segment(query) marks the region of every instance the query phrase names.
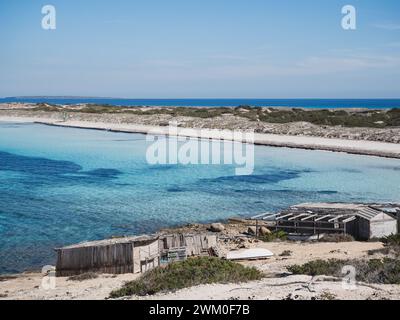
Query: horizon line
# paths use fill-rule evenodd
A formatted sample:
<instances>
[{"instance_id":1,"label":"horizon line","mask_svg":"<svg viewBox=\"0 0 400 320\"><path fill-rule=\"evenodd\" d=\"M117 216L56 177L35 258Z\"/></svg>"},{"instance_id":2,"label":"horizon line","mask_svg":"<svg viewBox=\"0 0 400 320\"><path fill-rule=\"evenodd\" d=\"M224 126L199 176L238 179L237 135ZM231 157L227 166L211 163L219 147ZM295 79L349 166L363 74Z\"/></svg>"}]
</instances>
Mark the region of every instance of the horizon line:
<instances>
[{"instance_id":1,"label":"horizon line","mask_svg":"<svg viewBox=\"0 0 400 320\"><path fill-rule=\"evenodd\" d=\"M199 98L195 97L177 98L139 98L117 97L112 97L90 96L82 96L50 95L40 95L36 96L10 96L0 97L0 99L37 99L41 98L58 99L98 99L111 100L115 99L124 100L400 100L400 97L376 98L335 98L331 97L327 98L321 98L317 97L309 98L300 97L294 98L232 98L228 97L220 98Z\"/></svg>"}]
</instances>

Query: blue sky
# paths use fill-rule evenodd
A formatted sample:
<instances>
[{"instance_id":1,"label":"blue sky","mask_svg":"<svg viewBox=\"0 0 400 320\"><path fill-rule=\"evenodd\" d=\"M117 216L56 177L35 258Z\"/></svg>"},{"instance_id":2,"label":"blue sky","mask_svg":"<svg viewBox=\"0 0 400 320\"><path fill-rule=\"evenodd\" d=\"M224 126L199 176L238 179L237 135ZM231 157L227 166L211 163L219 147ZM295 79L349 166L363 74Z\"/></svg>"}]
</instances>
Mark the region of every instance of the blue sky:
<instances>
[{"instance_id":1,"label":"blue sky","mask_svg":"<svg viewBox=\"0 0 400 320\"><path fill-rule=\"evenodd\" d=\"M328 0L282 0L278 1L266 0L142 0L86 1L68 0L0 0L0 96L33 95L69 95L137 98L400 98L400 0ZM351 3L357 10L357 31L344 31L341 26L341 7ZM41 29L42 5L53 4L57 11L57 29L52 32Z\"/></svg>"}]
</instances>

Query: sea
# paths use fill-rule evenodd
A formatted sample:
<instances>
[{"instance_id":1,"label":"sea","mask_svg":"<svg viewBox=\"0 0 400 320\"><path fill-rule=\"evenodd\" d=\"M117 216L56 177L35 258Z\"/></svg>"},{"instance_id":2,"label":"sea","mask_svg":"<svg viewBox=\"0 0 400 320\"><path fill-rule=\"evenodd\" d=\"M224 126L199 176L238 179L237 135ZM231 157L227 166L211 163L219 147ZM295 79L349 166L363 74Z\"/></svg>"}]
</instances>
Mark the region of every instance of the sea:
<instances>
[{"instance_id":1,"label":"sea","mask_svg":"<svg viewBox=\"0 0 400 320\"><path fill-rule=\"evenodd\" d=\"M0 98L0 103L11 102L20 102L39 103L44 102L54 104L75 104L82 103L105 104L120 106L179 106L216 107L235 107L243 105L258 107L260 106L279 107L325 108L356 108L385 109L400 108L400 99L132 99L98 98L42 97L10 97L8 98Z\"/></svg>"},{"instance_id":2,"label":"sea","mask_svg":"<svg viewBox=\"0 0 400 320\"><path fill-rule=\"evenodd\" d=\"M59 127L28 123L0 122L0 273L4 274L39 269L43 266L56 263L54 248L79 242L125 235L136 235L154 232L161 228L191 223L203 223L223 220L233 216L250 217L257 214L276 211L298 203L318 201L344 201L381 202L400 201L400 160L322 151L254 146L254 171L251 175L236 176L236 166L231 164L211 164L195 165L173 164L149 164L145 154L153 142L147 140L145 135Z\"/></svg>"}]
</instances>

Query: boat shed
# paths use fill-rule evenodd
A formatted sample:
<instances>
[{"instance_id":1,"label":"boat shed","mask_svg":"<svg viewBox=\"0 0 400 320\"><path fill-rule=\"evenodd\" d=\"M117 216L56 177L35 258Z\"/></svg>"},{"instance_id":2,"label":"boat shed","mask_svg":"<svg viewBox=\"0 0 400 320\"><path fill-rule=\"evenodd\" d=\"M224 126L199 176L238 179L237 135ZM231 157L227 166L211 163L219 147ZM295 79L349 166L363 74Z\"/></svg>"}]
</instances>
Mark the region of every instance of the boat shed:
<instances>
[{"instance_id":1,"label":"boat shed","mask_svg":"<svg viewBox=\"0 0 400 320\"><path fill-rule=\"evenodd\" d=\"M156 235L117 238L97 241L86 242L55 249L57 253L56 276L71 276L89 272L114 274L131 273L141 273L163 264L179 260L184 260L188 257L193 256L211 255L213 253L212 249L217 245L217 238L216 234L204 233L202 234L178 234Z\"/></svg>"},{"instance_id":2,"label":"boat shed","mask_svg":"<svg viewBox=\"0 0 400 320\"><path fill-rule=\"evenodd\" d=\"M400 216L400 205L394 204L369 204L347 203L303 203L292 207L275 214L270 213L253 217L253 219L269 221L276 230L283 230L289 233L305 235L321 235L327 233L339 233L352 235L356 239L361 240L365 240L387 236L398 232L398 216Z\"/></svg>"},{"instance_id":3,"label":"boat shed","mask_svg":"<svg viewBox=\"0 0 400 320\"><path fill-rule=\"evenodd\" d=\"M153 268L159 265L159 241L157 236L140 236L136 237L127 237L88 242L78 244L55 249L57 253L56 276L70 276L80 274L87 272L93 272L114 274L129 273L140 273Z\"/></svg>"}]
</instances>

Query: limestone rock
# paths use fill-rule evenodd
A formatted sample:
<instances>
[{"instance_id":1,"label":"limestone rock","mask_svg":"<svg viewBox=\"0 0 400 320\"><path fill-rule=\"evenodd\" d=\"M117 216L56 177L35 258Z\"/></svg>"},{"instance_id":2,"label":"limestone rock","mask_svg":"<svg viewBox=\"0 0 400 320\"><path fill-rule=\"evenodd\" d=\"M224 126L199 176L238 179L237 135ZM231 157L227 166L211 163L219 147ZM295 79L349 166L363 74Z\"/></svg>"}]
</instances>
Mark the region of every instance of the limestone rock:
<instances>
[{"instance_id":1,"label":"limestone rock","mask_svg":"<svg viewBox=\"0 0 400 320\"><path fill-rule=\"evenodd\" d=\"M213 223L212 225L211 223L210 230L213 232L221 232L225 230L225 228L223 224L219 223Z\"/></svg>"},{"instance_id":2,"label":"limestone rock","mask_svg":"<svg viewBox=\"0 0 400 320\"><path fill-rule=\"evenodd\" d=\"M261 236L265 236L266 235L271 234L271 231L267 228L264 226L263 226L259 228L259 233Z\"/></svg>"},{"instance_id":3,"label":"limestone rock","mask_svg":"<svg viewBox=\"0 0 400 320\"><path fill-rule=\"evenodd\" d=\"M257 231L256 227L252 226L249 227L247 232L249 233L247 234L255 235L256 233L256 229Z\"/></svg>"}]
</instances>

